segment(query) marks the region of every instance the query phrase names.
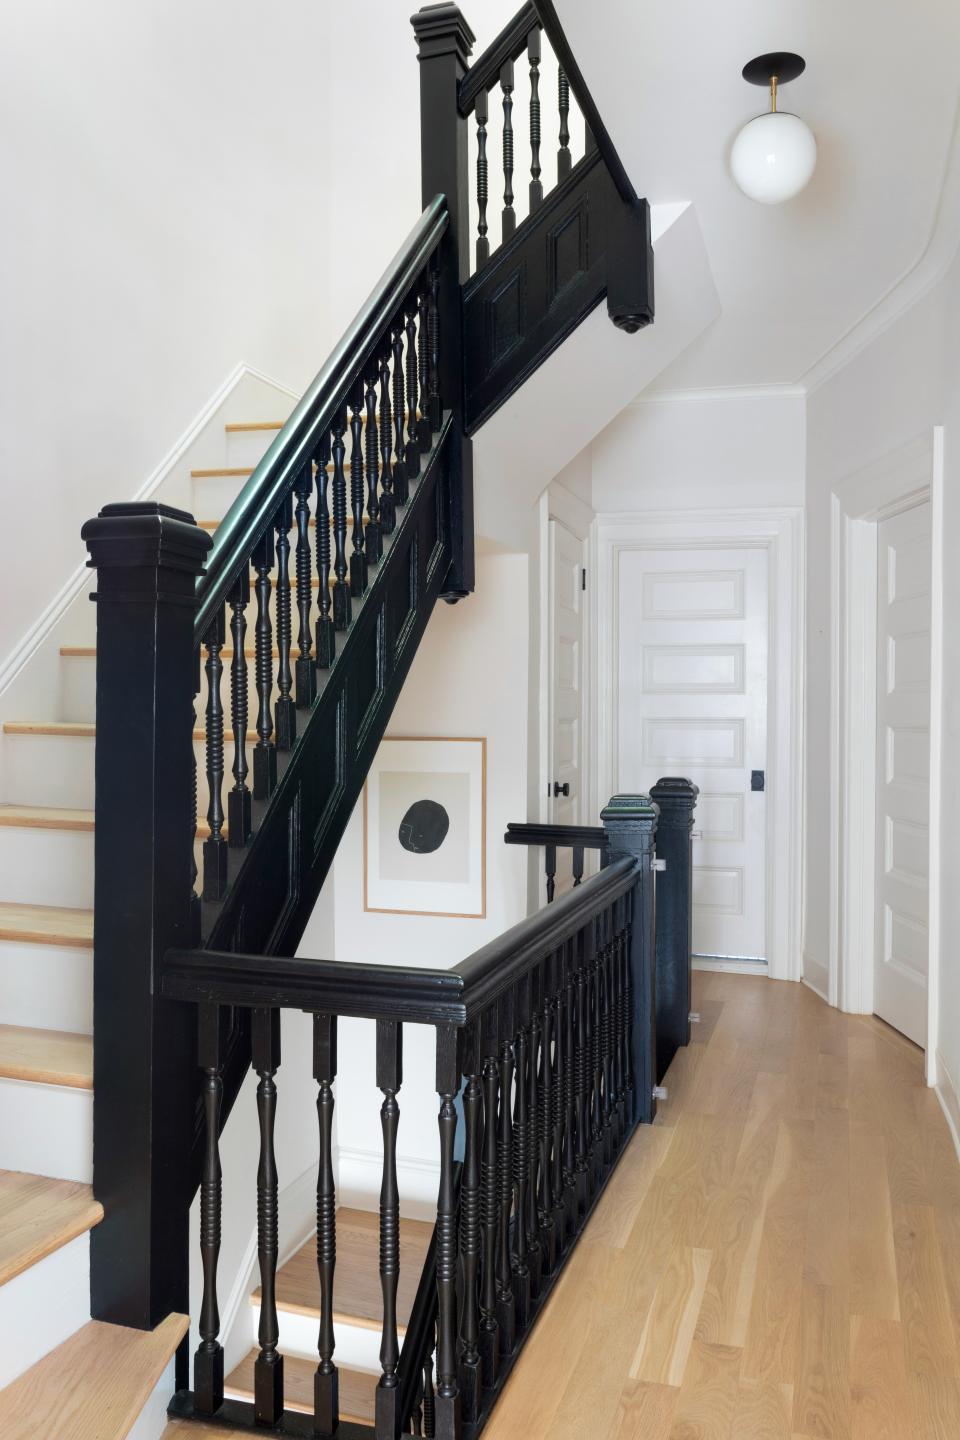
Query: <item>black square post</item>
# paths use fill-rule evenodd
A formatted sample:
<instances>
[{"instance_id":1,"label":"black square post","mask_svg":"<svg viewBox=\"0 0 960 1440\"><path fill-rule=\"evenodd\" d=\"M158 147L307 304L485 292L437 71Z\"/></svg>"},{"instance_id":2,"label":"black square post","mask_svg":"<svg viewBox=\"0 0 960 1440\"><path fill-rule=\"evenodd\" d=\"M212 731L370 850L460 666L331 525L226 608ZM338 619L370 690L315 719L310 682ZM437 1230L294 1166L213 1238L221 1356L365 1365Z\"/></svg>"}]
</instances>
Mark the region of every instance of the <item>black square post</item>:
<instances>
[{"instance_id":1,"label":"black square post","mask_svg":"<svg viewBox=\"0 0 960 1440\"><path fill-rule=\"evenodd\" d=\"M160 998L160 964L167 947L192 945L194 907L192 866L195 820L194 705L200 676L194 637L195 585L212 542L188 514L157 503L108 505L82 528L97 579L94 1011L94 1193L105 1209L104 1220L91 1232L91 1314L98 1320L150 1330L172 1311L188 1313L189 1206L193 1185L190 1162L198 1087L195 1016L190 1007Z\"/></svg>"},{"instance_id":2,"label":"black square post","mask_svg":"<svg viewBox=\"0 0 960 1440\"><path fill-rule=\"evenodd\" d=\"M660 811L656 841L657 857L665 862L665 869L656 873L657 1081L661 1080L679 1047L689 1044L692 995L692 833L698 788L689 778L663 777L649 792Z\"/></svg>"},{"instance_id":3,"label":"black square post","mask_svg":"<svg viewBox=\"0 0 960 1440\"><path fill-rule=\"evenodd\" d=\"M634 1090L632 1118L644 1123L651 1123L656 1113L656 1028L657 1006L655 941L654 842L657 827L658 807L649 797L640 795L618 795L611 798L600 816L608 842L601 854L603 867L627 856L638 861L640 867L632 898L631 944L629 961L633 1012L630 1018Z\"/></svg>"}]
</instances>

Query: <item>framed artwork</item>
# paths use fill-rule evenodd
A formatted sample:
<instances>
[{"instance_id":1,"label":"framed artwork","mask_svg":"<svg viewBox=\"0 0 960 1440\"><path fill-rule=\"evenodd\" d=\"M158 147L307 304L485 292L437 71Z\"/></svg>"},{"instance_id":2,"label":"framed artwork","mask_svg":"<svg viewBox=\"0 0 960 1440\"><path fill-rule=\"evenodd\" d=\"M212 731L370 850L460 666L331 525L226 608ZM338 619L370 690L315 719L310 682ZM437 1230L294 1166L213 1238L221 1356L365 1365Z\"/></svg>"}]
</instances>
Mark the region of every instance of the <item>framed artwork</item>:
<instances>
[{"instance_id":1,"label":"framed artwork","mask_svg":"<svg viewBox=\"0 0 960 1440\"><path fill-rule=\"evenodd\" d=\"M486 911L486 744L485 738L384 737L364 786L364 910L464 918L484 918Z\"/></svg>"}]
</instances>

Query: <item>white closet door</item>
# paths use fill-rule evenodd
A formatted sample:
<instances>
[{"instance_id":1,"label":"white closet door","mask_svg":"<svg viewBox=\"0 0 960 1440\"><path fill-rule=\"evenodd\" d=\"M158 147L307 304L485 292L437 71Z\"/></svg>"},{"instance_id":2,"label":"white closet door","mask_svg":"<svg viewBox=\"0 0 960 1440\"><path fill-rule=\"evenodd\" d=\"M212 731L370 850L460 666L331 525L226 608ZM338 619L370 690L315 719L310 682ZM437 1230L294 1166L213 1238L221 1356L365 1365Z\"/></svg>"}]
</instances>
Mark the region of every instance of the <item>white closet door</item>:
<instances>
[{"instance_id":1,"label":"white closet door","mask_svg":"<svg viewBox=\"0 0 960 1440\"><path fill-rule=\"evenodd\" d=\"M581 824L581 795L583 764L583 678L585 662L583 624L583 542L559 521L550 519L550 667L549 684L550 702L549 813L553 824ZM557 857L557 894L572 884L572 851L560 850Z\"/></svg>"},{"instance_id":2,"label":"white closet door","mask_svg":"<svg viewBox=\"0 0 960 1440\"><path fill-rule=\"evenodd\" d=\"M928 501L878 523L877 699L877 770L876 917L874 1007L879 1016L921 1046L926 1043L928 961L931 509Z\"/></svg>"},{"instance_id":3,"label":"white closet door","mask_svg":"<svg viewBox=\"0 0 960 1440\"><path fill-rule=\"evenodd\" d=\"M766 959L765 791L751 788L752 772L766 771L768 615L768 558L766 548L625 549L619 555L618 625L619 629L618 790L646 792L660 776L688 776L700 787L693 846L693 944L697 955Z\"/></svg>"}]
</instances>

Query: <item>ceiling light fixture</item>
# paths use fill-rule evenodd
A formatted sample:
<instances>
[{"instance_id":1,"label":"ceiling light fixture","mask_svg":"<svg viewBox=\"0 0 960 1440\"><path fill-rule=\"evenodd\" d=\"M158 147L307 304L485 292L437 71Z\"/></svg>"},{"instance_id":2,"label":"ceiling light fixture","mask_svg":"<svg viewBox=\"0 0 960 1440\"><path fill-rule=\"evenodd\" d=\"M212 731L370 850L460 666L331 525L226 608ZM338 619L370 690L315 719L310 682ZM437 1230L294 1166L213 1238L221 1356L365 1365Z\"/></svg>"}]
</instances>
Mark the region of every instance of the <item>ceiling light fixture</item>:
<instances>
[{"instance_id":1,"label":"ceiling light fixture","mask_svg":"<svg viewBox=\"0 0 960 1440\"><path fill-rule=\"evenodd\" d=\"M769 112L754 118L738 134L732 148L731 167L734 178L740 189L750 198L763 204L777 204L792 198L802 190L811 178L816 162L817 151L815 138L805 123L797 116L777 109L778 87L798 77L805 70L805 61L798 55L787 52L774 52L756 58L743 67L742 75L749 83L769 87L771 103Z\"/></svg>"}]
</instances>

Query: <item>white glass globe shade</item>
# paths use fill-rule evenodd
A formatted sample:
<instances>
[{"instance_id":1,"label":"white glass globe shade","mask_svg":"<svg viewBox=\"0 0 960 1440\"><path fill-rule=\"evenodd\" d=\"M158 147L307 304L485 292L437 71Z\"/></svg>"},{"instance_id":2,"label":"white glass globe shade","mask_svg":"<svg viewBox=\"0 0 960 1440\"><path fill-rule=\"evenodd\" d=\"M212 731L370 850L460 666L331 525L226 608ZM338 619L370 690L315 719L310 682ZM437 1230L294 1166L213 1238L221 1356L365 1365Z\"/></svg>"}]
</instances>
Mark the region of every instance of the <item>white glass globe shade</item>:
<instances>
[{"instance_id":1,"label":"white glass globe shade","mask_svg":"<svg viewBox=\"0 0 960 1440\"><path fill-rule=\"evenodd\" d=\"M750 198L763 204L777 204L792 198L804 188L812 176L816 161L816 141L811 131L799 117L790 113L776 111L763 114L749 122L737 135L731 154L731 170L739 188Z\"/></svg>"}]
</instances>

